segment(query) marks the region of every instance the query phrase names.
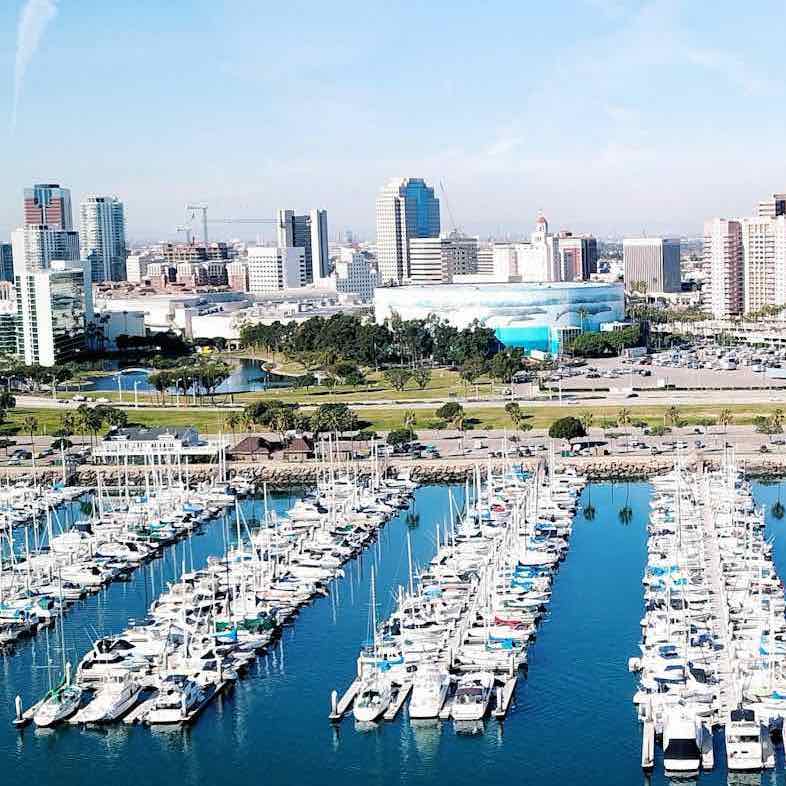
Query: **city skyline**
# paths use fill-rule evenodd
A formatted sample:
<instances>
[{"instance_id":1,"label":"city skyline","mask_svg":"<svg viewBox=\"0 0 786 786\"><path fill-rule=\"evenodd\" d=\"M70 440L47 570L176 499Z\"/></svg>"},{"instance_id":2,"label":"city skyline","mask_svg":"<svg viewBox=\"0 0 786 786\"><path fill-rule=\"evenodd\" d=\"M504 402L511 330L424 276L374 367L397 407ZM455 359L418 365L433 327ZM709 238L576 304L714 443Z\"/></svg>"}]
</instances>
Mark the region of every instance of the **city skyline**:
<instances>
[{"instance_id":1,"label":"city skyline","mask_svg":"<svg viewBox=\"0 0 786 786\"><path fill-rule=\"evenodd\" d=\"M555 226L600 236L649 233L700 237L706 215L747 215L762 193L778 189L786 179L777 144L784 119L776 64L778 26L768 22L779 7L768 2L746 12L746 37L739 37L739 10L729 2L714 6L712 31L705 29L703 9L678 2L631 3L614 0L574 0L554 9L498 3L479 26L474 11L442 5L373 8L349 2L335 8L262 9L243 1L218 9L208 2L93 7L44 0L35 4L50 11L32 46L14 56L23 2L12 2L2 9L7 74L23 61L16 125L4 127L6 147L14 151L6 173L8 183L59 182L72 187L75 205L90 193L117 193L126 205L130 241L173 238L187 202L208 202L215 217L272 217L280 204L319 204L330 210L333 236L348 227L369 240L374 237L374 201L381 184L396 176L422 177L437 188L444 181L456 224L471 234L503 236L526 232L541 207ZM100 122L60 125L57 145L51 145L51 117L65 117L73 104L96 106L109 95L121 97L121 111L100 113ZM20 222L16 188L0 195L0 233L6 237ZM261 30L289 55L272 64L257 42ZM0 90L9 119L14 105L14 80L8 78ZM70 67L75 78L62 82L48 78L53 67ZM402 41L419 55L401 63ZM119 58L132 68L105 68ZM270 227L259 227L265 239L273 239ZM706 99L715 93L725 97L716 104ZM153 37L165 45L148 48Z\"/></svg>"}]
</instances>

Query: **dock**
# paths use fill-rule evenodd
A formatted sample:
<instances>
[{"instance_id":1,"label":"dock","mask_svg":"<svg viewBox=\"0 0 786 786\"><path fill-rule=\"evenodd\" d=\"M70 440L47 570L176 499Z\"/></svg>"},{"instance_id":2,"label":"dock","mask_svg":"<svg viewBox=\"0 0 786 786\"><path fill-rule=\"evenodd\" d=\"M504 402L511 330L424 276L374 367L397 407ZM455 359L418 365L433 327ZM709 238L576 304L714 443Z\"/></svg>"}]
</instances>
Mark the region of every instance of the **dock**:
<instances>
[{"instance_id":1,"label":"dock","mask_svg":"<svg viewBox=\"0 0 786 786\"><path fill-rule=\"evenodd\" d=\"M654 768L655 756L655 724L653 720L648 718L643 722L642 739L641 766L643 770L650 771Z\"/></svg>"},{"instance_id":2,"label":"dock","mask_svg":"<svg viewBox=\"0 0 786 786\"><path fill-rule=\"evenodd\" d=\"M518 677L514 675L505 682L503 686L496 687L496 705L492 713L493 717L500 719L504 718L508 711L515 689L517 683Z\"/></svg>"},{"instance_id":3,"label":"dock","mask_svg":"<svg viewBox=\"0 0 786 786\"><path fill-rule=\"evenodd\" d=\"M708 771L714 769L714 749L712 729L708 727L705 723L702 723L702 737L700 749L702 769Z\"/></svg>"},{"instance_id":4,"label":"dock","mask_svg":"<svg viewBox=\"0 0 786 786\"><path fill-rule=\"evenodd\" d=\"M15 727L21 729L28 725L33 719L37 711L45 700L45 697L40 700L23 712L21 708L21 700L17 696L16 703L16 714L12 722Z\"/></svg>"},{"instance_id":5,"label":"dock","mask_svg":"<svg viewBox=\"0 0 786 786\"><path fill-rule=\"evenodd\" d=\"M398 714L412 689L412 682L407 682L399 687L395 697L382 717L386 721L393 721Z\"/></svg>"},{"instance_id":6,"label":"dock","mask_svg":"<svg viewBox=\"0 0 786 786\"><path fill-rule=\"evenodd\" d=\"M331 700L331 711L329 715L330 722L340 722L343 717L352 705L360 687L360 680L356 679L351 684L339 700L336 700L337 693L334 690Z\"/></svg>"}]
</instances>

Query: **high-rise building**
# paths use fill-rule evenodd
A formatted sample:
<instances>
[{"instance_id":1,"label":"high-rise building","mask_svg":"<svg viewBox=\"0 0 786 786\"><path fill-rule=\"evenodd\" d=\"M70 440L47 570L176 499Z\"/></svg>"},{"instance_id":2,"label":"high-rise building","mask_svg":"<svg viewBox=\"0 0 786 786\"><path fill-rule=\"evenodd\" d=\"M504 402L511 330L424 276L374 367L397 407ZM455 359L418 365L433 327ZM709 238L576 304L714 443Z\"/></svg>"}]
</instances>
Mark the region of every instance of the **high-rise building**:
<instances>
[{"instance_id":1,"label":"high-rise building","mask_svg":"<svg viewBox=\"0 0 786 786\"><path fill-rule=\"evenodd\" d=\"M76 262L54 261L49 269L23 270L16 276L17 304L17 347L26 364L38 364L50 367L75 357L87 348L87 325L93 318L92 289L90 279L90 266L86 261Z\"/></svg>"},{"instance_id":2,"label":"high-rise building","mask_svg":"<svg viewBox=\"0 0 786 786\"><path fill-rule=\"evenodd\" d=\"M654 238L626 238L623 242L624 281L626 291L642 291L647 294L677 292L681 291L680 239Z\"/></svg>"},{"instance_id":3,"label":"high-rise building","mask_svg":"<svg viewBox=\"0 0 786 786\"><path fill-rule=\"evenodd\" d=\"M12 243L0 243L0 281L9 282L14 282L13 258Z\"/></svg>"},{"instance_id":4,"label":"high-rise building","mask_svg":"<svg viewBox=\"0 0 786 786\"><path fill-rule=\"evenodd\" d=\"M305 271L305 283L311 283L320 278L324 278L330 273L328 242L327 210L314 209L305 214L296 214L294 210L280 208L277 212L277 245L282 248L294 247L304 249Z\"/></svg>"},{"instance_id":5,"label":"high-rise building","mask_svg":"<svg viewBox=\"0 0 786 786\"><path fill-rule=\"evenodd\" d=\"M82 256L91 262L91 275L94 282L126 280L126 242L124 205L117 197L90 195L80 204L80 239Z\"/></svg>"},{"instance_id":6,"label":"high-rise building","mask_svg":"<svg viewBox=\"0 0 786 786\"><path fill-rule=\"evenodd\" d=\"M401 284L410 277L409 250L409 240L413 238L438 238L440 234L440 213L439 200L435 197L433 189L421 178L395 178L388 182L379 193L376 203L377 253L380 282L382 285Z\"/></svg>"},{"instance_id":7,"label":"high-rise building","mask_svg":"<svg viewBox=\"0 0 786 786\"><path fill-rule=\"evenodd\" d=\"M704 223L703 257L704 266L708 276L709 293L706 304L715 318L722 319L741 314L744 306L743 246L741 225L739 221L716 218Z\"/></svg>"},{"instance_id":8,"label":"high-rise building","mask_svg":"<svg viewBox=\"0 0 786 786\"><path fill-rule=\"evenodd\" d=\"M478 238L463 236L453 233L447 237L427 238L409 238L409 273L406 283L450 283L456 275L468 275L477 273L478 263Z\"/></svg>"},{"instance_id":9,"label":"high-rise building","mask_svg":"<svg viewBox=\"0 0 786 786\"><path fill-rule=\"evenodd\" d=\"M786 215L786 193L775 193L766 199L759 202L758 206L757 215L761 217L775 218L782 215Z\"/></svg>"},{"instance_id":10,"label":"high-rise building","mask_svg":"<svg viewBox=\"0 0 786 786\"><path fill-rule=\"evenodd\" d=\"M305 282L305 254L303 248L297 247L249 247L246 261L248 272L248 291L253 294L263 294L303 286Z\"/></svg>"},{"instance_id":11,"label":"high-rise building","mask_svg":"<svg viewBox=\"0 0 786 786\"><path fill-rule=\"evenodd\" d=\"M776 303L775 294L776 265L775 254L775 230L773 218L768 217L753 217L741 219L741 228L743 255L743 309L746 314Z\"/></svg>"},{"instance_id":12,"label":"high-rise building","mask_svg":"<svg viewBox=\"0 0 786 786\"><path fill-rule=\"evenodd\" d=\"M12 240L14 275L17 276L24 271L44 270L49 268L52 260L61 260L72 261L80 259L78 233L74 231L65 231L48 227L44 225L26 225L15 230L12 234Z\"/></svg>"},{"instance_id":13,"label":"high-rise building","mask_svg":"<svg viewBox=\"0 0 786 786\"><path fill-rule=\"evenodd\" d=\"M53 229L68 231L73 230L71 199L70 189L61 188L58 184L38 184L24 190L24 225L45 225Z\"/></svg>"},{"instance_id":14,"label":"high-rise building","mask_svg":"<svg viewBox=\"0 0 786 786\"><path fill-rule=\"evenodd\" d=\"M588 280L592 274L597 273L597 239L589 235L576 236L569 232L561 232L558 241L560 276L561 281L581 281Z\"/></svg>"}]
</instances>

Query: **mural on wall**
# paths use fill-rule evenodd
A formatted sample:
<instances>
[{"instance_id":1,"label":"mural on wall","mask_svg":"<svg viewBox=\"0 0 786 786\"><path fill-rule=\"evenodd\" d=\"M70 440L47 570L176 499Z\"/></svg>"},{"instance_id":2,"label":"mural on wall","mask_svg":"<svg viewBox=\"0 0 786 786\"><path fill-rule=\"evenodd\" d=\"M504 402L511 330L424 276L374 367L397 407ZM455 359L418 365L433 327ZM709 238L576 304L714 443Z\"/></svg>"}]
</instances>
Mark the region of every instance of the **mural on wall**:
<instances>
[{"instance_id":1,"label":"mural on wall","mask_svg":"<svg viewBox=\"0 0 786 786\"><path fill-rule=\"evenodd\" d=\"M454 284L378 289L375 294L376 318L381 322L394 311L404 319L425 318L432 313L444 318L457 328L464 328L476 320L487 327L495 329L497 336L504 345L528 350L537 349L554 353L558 352L561 329L597 331L601 324L624 319L624 291L621 285L557 283L531 284L508 283L504 284Z\"/></svg>"}]
</instances>

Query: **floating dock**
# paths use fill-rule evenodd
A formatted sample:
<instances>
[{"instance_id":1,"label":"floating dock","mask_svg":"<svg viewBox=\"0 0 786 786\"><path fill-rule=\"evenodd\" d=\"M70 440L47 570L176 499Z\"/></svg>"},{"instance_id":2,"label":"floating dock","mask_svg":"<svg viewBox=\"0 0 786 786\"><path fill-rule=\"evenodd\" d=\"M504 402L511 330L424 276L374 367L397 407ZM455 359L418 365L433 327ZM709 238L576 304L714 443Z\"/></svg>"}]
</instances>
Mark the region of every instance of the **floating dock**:
<instances>
[{"instance_id":1,"label":"floating dock","mask_svg":"<svg viewBox=\"0 0 786 786\"><path fill-rule=\"evenodd\" d=\"M517 676L513 676L505 682L503 686L496 687L496 705L492 713L495 718L501 719L505 717L507 713L514 694L518 678Z\"/></svg>"}]
</instances>

